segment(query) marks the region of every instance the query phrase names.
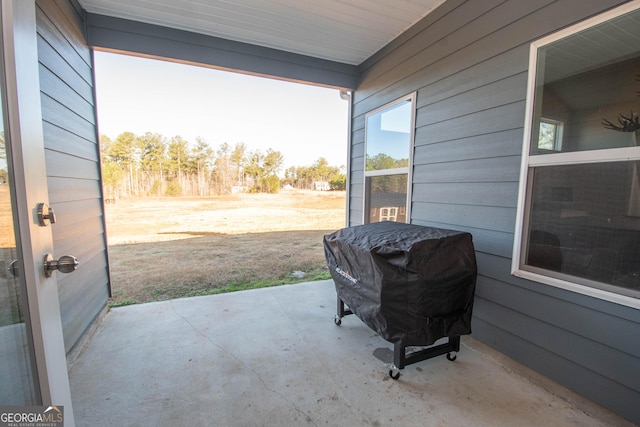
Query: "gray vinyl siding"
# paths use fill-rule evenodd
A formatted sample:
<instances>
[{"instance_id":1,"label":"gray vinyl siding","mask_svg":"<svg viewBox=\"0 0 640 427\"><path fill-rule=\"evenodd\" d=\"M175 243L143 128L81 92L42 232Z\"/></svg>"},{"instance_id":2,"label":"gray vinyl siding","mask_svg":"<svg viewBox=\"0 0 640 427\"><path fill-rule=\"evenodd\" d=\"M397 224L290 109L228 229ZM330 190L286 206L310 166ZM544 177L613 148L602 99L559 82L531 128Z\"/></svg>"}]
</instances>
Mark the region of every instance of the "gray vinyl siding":
<instances>
[{"instance_id":1,"label":"gray vinyl siding","mask_svg":"<svg viewBox=\"0 0 640 427\"><path fill-rule=\"evenodd\" d=\"M64 0L37 1L37 28L43 127L49 195L49 203L56 213L57 223L51 225L56 257L68 254L76 255L80 262L78 270L70 274L56 273L59 290L60 309L66 352L70 351L88 327L105 306L109 295L109 283L102 196L99 153L97 138L93 83L92 55L83 35L83 12L75 2Z\"/></svg>"},{"instance_id":2,"label":"gray vinyl siding","mask_svg":"<svg viewBox=\"0 0 640 427\"><path fill-rule=\"evenodd\" d=\"M474 236L479 271L473 321L473 336L535 370L636 423L640 423L640 311L560 289L517 278L510 275L523 138L529 47L532 41L624 2L613 0L489 0L477 1L449 0L360 66L362 77L353 99L349 223L353 226L362 222L365 118L367 112L414 91L418 92L413 177L411 223L468 231Z\"/></svg>"}]
</instances>

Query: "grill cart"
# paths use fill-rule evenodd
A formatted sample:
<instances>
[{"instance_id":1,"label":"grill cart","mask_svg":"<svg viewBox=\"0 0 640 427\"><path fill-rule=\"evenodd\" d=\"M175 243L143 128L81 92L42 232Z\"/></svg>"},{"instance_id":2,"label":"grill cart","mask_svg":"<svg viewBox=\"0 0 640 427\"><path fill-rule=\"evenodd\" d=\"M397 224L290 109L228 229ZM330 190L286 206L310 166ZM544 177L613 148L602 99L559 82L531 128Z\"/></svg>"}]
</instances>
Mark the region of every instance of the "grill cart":
<instances>
[{"instance_id":1,"label":"grill cart","mask_svg":"<svg viewBox=\"0 0 640 427\"><path fill-rule=\"evenodd\" d=\"M325 257L337 291L337 315L334 322L340 327L343 316L354 314L386 340L394 344L394 362L388 374L394 379L399 378L400 372L406 365L444 354L453 362L460 347L460 335L471 334L471 321L477 271L474 247L470 233L392 222L380 222L345 228L324 236ZM428 347L407 354L406 347ZM444 344L433 345L438 339L449 338Z\"/></svg>"}]
</instances>

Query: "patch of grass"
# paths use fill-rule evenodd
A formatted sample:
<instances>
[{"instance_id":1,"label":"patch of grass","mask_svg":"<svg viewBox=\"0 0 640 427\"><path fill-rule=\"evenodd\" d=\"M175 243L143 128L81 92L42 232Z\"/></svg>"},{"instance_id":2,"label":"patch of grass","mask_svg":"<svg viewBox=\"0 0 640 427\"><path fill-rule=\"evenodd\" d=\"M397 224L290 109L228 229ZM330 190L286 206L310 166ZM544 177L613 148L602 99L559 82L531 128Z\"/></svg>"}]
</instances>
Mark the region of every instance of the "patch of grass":
<instances>
[{"instance_id":1,"label":"patch of grass","mask_svg":"<svg viewBox=\"0 0 640 427\"><path fill-rule=\"evenodd\" d=\"M120 301L110 301L107 305L109 309L112 308L120 307L130 305L136 304L138 303L134 300L124 300Z\"/></svg>"},{"instance_id":2,"label":"patch of grass","mask_svg":"<svg viewBox=\"0 0 640 427\"><path fill-rule=\"evenodd\" d=\"M245 283L235 283L219 288L207 290L201 290L187 296L197 296L212 295L232 292L256 289L283 285L287 285L305 282L331 279L330 273L325 269L325 271L315 271L308 273L303 278L293 277L293 276L282 279L275 280L273 279L266 279Z\"/></svg>"},{"instance_id":3,"label":"patch of grass","mask_svg":"<svg viewBox=\"0 0 640 427\"><path fill-rule=\"evenodd\" d=\"M167 198L126 200L106 207L112 293L110 307L200 295L206 295L318 280L331 279L326 264L322 242L323 236L344 226L345 194L323 194L332 192L306 192L284 193L276 195L243 195L202 199ZM304 277L294 277L294 272L305 272ZM171 221L167 222L166 212L172 212Z\"/></svg>"},{"instance_id":4,"label":"patch of grass","mask_svg":"<svg viewBox=\"0 0 640 427\"><path fill-rule=\"evenodd\" d=\"M249 281L236 282L226 285L221 286L210 283L206 285L200 282L196 281L178 284L169 282L163 283L156 283L154 287L148 290L148 298L141 302L158 301L163 301L178 298L213 295L255 289L315 281L331 279L331 275L325 266L306 271L304 277L297 277L291 274L281 278L271 278ZM132 299L120 300L111 300L108 305L109 308L125 306L139 303L140 302Z\"/></svg>"}]
</instances>

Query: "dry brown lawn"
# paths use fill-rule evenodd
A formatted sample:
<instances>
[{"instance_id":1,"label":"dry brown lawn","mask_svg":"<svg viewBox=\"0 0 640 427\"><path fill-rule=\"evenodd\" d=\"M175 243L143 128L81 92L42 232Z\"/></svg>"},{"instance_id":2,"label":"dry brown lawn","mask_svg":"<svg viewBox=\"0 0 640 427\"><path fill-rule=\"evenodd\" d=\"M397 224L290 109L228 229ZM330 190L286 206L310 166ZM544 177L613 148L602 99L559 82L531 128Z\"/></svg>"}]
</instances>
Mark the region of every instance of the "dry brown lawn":
<instances>
[{"instance_id":1,"label":"dry brown lawn","mask_svg":"<svg viewBox=\"0 0 640 427\"><path fill-rule=\"evenodd\" d=\"M345 192L292 191L275 194L246 194L199 199L191 198L150 198L120 201L116 204L106 204L106 215L113 297L112 305L152 301L218 292L224 289L244 288L247 284L260 286L328 278L322 243L322 236L345 226ZM305 273L304 278L296 278L300 271Z\"/></svg>"}]
</instances>

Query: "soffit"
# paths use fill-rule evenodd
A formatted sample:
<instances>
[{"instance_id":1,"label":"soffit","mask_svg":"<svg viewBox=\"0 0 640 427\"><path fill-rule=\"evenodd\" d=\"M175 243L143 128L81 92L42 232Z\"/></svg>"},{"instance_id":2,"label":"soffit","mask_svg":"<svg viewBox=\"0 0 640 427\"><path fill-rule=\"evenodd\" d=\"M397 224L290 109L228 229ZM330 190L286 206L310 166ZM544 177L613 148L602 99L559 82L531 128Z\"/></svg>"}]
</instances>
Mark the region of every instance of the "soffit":
<instances>
[{"instance_id":1,"label":"soffit","mask_svg":"<svg viewBox=\"0 0 640 427\"><path fill-rule=\"evenodd\" d=\"M193 32L353 65L359 65L446 0L207 0L78 0L83 8L90 13L121 18Z\"/></svg>"}]
</instances>

